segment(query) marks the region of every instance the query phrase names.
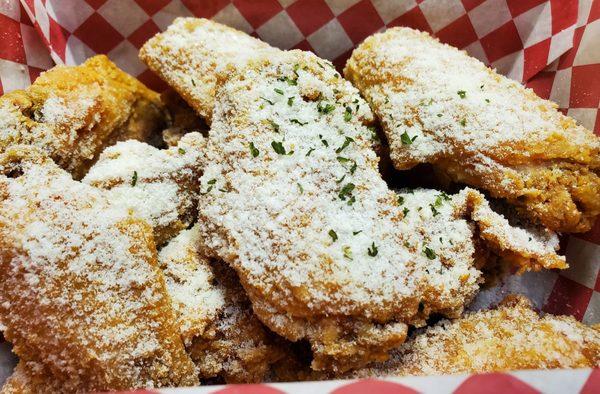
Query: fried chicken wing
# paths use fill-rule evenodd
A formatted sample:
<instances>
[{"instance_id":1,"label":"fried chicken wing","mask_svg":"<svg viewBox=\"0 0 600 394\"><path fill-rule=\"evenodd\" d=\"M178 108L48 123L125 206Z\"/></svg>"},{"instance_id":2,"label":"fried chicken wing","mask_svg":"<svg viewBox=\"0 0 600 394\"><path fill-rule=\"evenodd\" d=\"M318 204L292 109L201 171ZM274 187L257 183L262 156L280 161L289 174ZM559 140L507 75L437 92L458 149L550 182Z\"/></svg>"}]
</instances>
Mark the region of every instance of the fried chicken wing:
<instances>
[{"instance_id":1,"label":"fried chicken wing","mask_svg":"<svg viewBox=\"0 0 600 394\"><path fill-rule=\"evenodd\" d=\"M522 255L523 268L565 267L564 259L555 256L556 237L552 234L537 246L514 242L495 225L510 225L484 213L474 191L454 204L435 206L436 213L425 203L411 211L383 181L377 169L377 158L372 148L371 111L355 89L340 76L329 63L305 52L256 51L253 58L244 54L244 62L226 65L228 73L219 75L211 128L206 149L206 165L201 181L199 204L199 225L203 250L227 263L235 269L258 317L274 332L292 341L308 339L313 349L313 369L344 370L387 358L387 352L405 341L408 324L423 325L429 313L442 313L452 317L458 317L477 291L481 272L476 268L473 224L466 220L466 201L480 208L482 226L489 220L488 239L495 239L497 249ZM226 42L229 35L215 36L219 30L206 21L198 22L180 19L161 36L161 42L180 42L179 52L172 54L148 50L145 56L162 57L161 61L177 71L195 54L208 64L219 64L221 49L214 49L215 42ZM422 217L428 211L437 223L435 237L429 222ZM201 71L185 69L189 78L198 78ZM436 204L435 192L431 192L431 204ZM443 246L440 237L449 239Z\"/></svg>"},{"instance_id":2,"label":"fried chicken wing","mask_svg":"<svg viewBox=\"0 0 600 394\"><path fill-rule=\"evenodd\" d=\"M100 55L89 59L80 66L57 66L43 74L27 89L10 92L0 98L0 154L13 144L25 144L40 147L58 164L78 179L82 178L104 148L121 140L134 139L145 141L160 139L160 132L165 126L164 110L159 95L116 67L106 56Z\"/></svg>"},{"instance_id":3,"label":"fried chicken wing","mask_svg":"<svg viewBox=\"0 0 600 394\"><path fill-rule=\"evenodd\" d=\"M250 59L261 53L267 55L277 53L276 49L271 47L266 43L237 30L205 19L185 18L175 18L175 20L165 33L155 35L142 46L139 55L142 60L173 89L186 100L207 123L211 123L216 87L219 80L227 77L229 65L242 66Z\"/></svg>"},{"instance_id":4,"label":"fried chicken wing","mask_svg":"<svg viewBox=\"0 0 600 394\"><path fill-rule=\"evenodd\" d=\"M486 190L494 197L504 199L516 207L524 216L538 221L553 231L580 232L588 231L600 212L600 139L568 117L561 114L554 103L537 97L533 91L497 73L463 52L442 43L425 33L406 28L393 28L368 38L354 51L345 68L345 76L356 86L371 105L381 124L390 144L391 159L398 170L408 169L420 163L431 163L445 178Z\"/></svg>"},{"instance_id":5,"label":"fried chicken wing","mask_svg":"<svg viewBox=\"0 0 600 394\"><path fill-rule=\"evenodd\" d=\"M40 365L63 387L64 392L102 390L174 385L182 386L198 384L193 364L185 352L157 259L151 228L144 222L131 215L128 209L110 203L101 191L76 181L32 146L14 146L8 148L0 157L0 319L5 327L4 337L14 344L14 352L24 361Z\"/></svg>"},{"instance_id":6,"label":"fried chicken wing","mask_svg":"<svg viewBox=\"0 0 600 394\"><path fill-rule=\"evenodd\" d=\"M165 275L167 288L173 302L181 332L189 353L196 365L201 379L221 378L230 383L254 383L262 381L269 370L270 366L284 355L285 344L266 329L254 315L250 304L233 270L223 263L205 258L199 248L201 243L198 224L191 229L183 231L159 252L159 262Z\"/></svg>"},{"instance_id":7,"label":"fried chicken wing","mask_svg":"<svg viewBox=\"0 0 600 394\"><path fill-rule=\"evenodd\" d=\"M175 146L165 150L160 150L145 143L133 140L118 143L106 149L81 182L107 190L106 195L111 202L130 208L138 217L147 221L153 228L157 245L162 245L181 231L189 227L195 219L198 193L198 179L201 174L203 148L206 142L200 133L187 133Z\"/></svg>"},{"instance_id":8,"label":"fried chicken wing","mask_svg":"<svg viewBox=\"0 0 600 394\"><path fill-rule=\"evenodd\" d=\"M521 296L508 296L496 309L469 313L462 318L452 321L445 320L417 334L396 351L389 361L356 371L348 375L352 377L450 374L503 371L527 369L580 368L598 367L600 363L600 326L585 326L570 316L540 315L533 310L529 301Z\"/></svg>"}]
</instances>

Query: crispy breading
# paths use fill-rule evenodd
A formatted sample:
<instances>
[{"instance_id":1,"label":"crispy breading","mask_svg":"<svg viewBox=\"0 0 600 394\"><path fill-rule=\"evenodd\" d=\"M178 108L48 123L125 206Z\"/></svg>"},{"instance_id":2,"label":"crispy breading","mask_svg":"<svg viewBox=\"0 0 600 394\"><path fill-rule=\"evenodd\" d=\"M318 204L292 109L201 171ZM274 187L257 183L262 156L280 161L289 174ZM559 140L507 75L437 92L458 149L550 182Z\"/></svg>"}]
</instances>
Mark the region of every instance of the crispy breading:
<instances>
[{"instance_id":1,"label":"crispy breading","mask_svg":"<svg viewBox=\"0 0 600 394\"><path fill-rule=\"evenodd\" d=\"M0 156L0 319L5 327L4 335L14 346L13 350L22 361L38 363L69 391L96 391L142 387L194 385L198 383L193 364L186 353L178 331L163 277L157 262L157 256L150 226L131 215L128 209L110 203L101 191L76 181L32 146L12 146Z\"/></svg>"},{"instance_id":2,"label":"crispy breading","mask_svg":"<svg viewBox=\"0 0 600 394\"><path fill-rule=\"evenodd\" d=\"M194 23L180 19L160 37L181 44L174 54L148 50L145 57L162 57L160 61L179 71L196 52L201 59L193 60L228 68L227 76L219 75L212 126L206 149L206 162L199 201L199 221L202 249L235 268L258 316L271 330L290 340L309 339L314 354L313 369L344 370L387 358L388 351L404 342L408 324L423 325L429 313L442 313L456 318L478 290L481 274L477 267L472 214L480 207L481 225L490 222L486 234L496 249L517 254L522 268L565 267L564 259L555 255L556 235L549 233L527 246L526 229L514 240L504 230L512 226L483 210L483 197L471 190L432 210L439 193L430 190L411 202L423 204L408 211L383 181L377 169L378 160L372 148L372 113L357 91L337 73L330 63L302 51L257 51L252 58L245 52L242 63L219 65L222 53L215 43L226 43L229 33L219 38L211 22ZM185 68L188 78L207 77L198 70Z\"/></svg>"},{"instance_id":3,"label":"crispy breading","mask_svg":"<svg viewBox=\"0 0 600 394\"><path fill-rule=\"evenodd\" d=\"M154 36L145 43L140 50L139 56L146 64L195 109L197 113L205 119L207 123L211 123L216 87L219 80L227 77L229 65L241 66L259 53L276 53L277 51L266 43L230 27L204 19L180 17L175 19L165 32Z\"/></svg>"},{"instance_id":4,"label":"crispy breading","mask_svg":"<svg viewBox=\"0 0 600 394\"><path fill-rule=\"evenodd\" d=\"M271 365L283 356L285 344L266 329L254 315L250 304L233 270L223 263L205 257L200 249L200 237L198 224L188 230L183 231L159 252L159 263L165 275L167 288L175 309L182 337L190 355L196 364L201 379L221 378L230 383L255 383L263 380Z\"/></svg>"},{"instance_id":5,"label":"crispy breading","mask_svg":"<svg viewBox=\"0 0 600 394\"><path fill-rule=\"evenodd\" d=\"M418 333L397 350L389 361L353 372L345 377L429 375L503 371L529 369L580 368L598 367L600 363L600 327L584 325L570 316L556 316L548 314L541 316L532 309L529 301L522 296L508 296L496 309L469 313L463 317L454 321L444 320Z\"/></svg>"},{"instance_id":6,"label":"crispy breading","mask_svg":"<svg viewBox=\"0 0 600 394\"><path fill-rule=\"evenodd\" d=\"M195 338L188 350L191 357L197 365L201 379L216 377L221 377L228 383L257 383L263 381L273 364L283 358L287 349L286 342L269 331L254 315L251 304L242 287L234 271L224 263L220 261L212 260L211 265L217 285L225 299L225 305L216 319L207 327L203 333Z\"/></svg>"},{"instance_id":7,"label":"crispy breading","mask_svg":"<svg viewBox=\"0 0 600 394\"><path fill-rule=\"evenodd\" d=\"M13 144L25 144L40 147L60 166L71 173L77 179L83 177L105 147L121 140L134 139L145 141L160 139L160 132L165 124L165 112L158 93L152 91L134 78L119 69L104 54L90 58L80 66L57 66L41 74L31 86L24 90L12 91L0 97L0 154Z\"/></svg>"},{"instance_id":8,"label":"crispy breading","mask_svg":"<svg viewBox=\"0 0 600 394\"><path fill-rule=\"evenodd\" d=\"M131 209L138 217L147 221L153 227L156 244L160 246L192 224L196 217L196 209L199 186L198 182L202 167L202 158L205 141L201 134L195 132L184 135L176 146L161 151L145 143L133 140L121 142L106 149L100 156L96 164L92 166L82 182L108 191L105 194L110 201Z\"/></svg>"},{"instance_id":9,"label":"crispy breading","mask_svg":"<svg viewBox=\"0 0 600 394\"><path fill-rule=\"evenodd\" d=\"M488 68L484 64L453 47L443 44L428 34L407 28L393 28L368 38L354 51L345 68L345 76L358 88L374 110L389 141L392 161L397 169L408 169L420 163L431 163L444 177L486 190L494 197L504 199L516 207L523 216L536 220L552 230L564 232L586 232L600 213L600 138L557 110L557 105L536 96L534 92Z\"/></svg>"}]
</instances>

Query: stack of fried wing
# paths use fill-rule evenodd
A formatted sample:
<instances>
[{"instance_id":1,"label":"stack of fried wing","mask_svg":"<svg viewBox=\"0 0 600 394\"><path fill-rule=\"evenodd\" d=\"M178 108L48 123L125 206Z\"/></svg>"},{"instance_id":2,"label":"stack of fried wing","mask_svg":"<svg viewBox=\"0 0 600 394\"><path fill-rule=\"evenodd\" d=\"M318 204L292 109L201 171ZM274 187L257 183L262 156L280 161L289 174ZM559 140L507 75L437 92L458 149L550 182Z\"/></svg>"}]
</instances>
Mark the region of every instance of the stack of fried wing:
<instances>
[{"instance_id":1,"label":"stack of fried wing","mask_svg":"<svg viewBox=\"0 0 600 394\"><path fill-rule=\"evenodd\" d=\"M254 42L242 33L223 28L209 21L179 18L166 32L156 36L142 48L141 58L186 97L216 94L203 104L214 102L214 108L193 107L200 113L208 110L212 115L212 126L206 148L206 166L200 184L199 225L204 250L235 268L258 316L270 329L290 340L308 339L314 352L313 369L345 370L387 357L387 351L404 341L408 324L423 325L429 313L441 313L456 318L477 291L481 275L476 265L473 207L483 205L483 196L471 190L447 207L435 206L437 196L410 211L386 185L377 169L377 158L371 147L371 111L356 91L327 62L302 51L283 52L269 47L254 51L228 46L228 42ZM507 239L508 222L482 215L490 246L519 256L529 248L520 262L525 268L564 267L564 259L555 256L556 238L551 234L536 247ZM433 239L421 212L428 212L441 224ZM179 85L183 72L195 84ZM197 82L207 80L210 90Z\"/></svg>"}]
</instances>

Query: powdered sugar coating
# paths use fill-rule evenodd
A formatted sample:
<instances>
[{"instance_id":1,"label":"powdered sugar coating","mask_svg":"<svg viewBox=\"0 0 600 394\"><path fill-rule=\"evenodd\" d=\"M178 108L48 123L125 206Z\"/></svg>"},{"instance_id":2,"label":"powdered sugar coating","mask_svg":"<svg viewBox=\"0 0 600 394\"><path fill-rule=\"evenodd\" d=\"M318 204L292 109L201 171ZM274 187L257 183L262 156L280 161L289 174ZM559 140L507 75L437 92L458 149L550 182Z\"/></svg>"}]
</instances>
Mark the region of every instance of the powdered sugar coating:
<instances>
[{"instance_id":1,"label":"powdered sugar coating","mask_svg":"<svg viewBox=\"0 0 600 394\"><path fill-rule=\"evenodd\" d=\"M590 132L556 110L556 104L539 98L534 92L486 67L483 63L450 46L441 43L427 34L408 28L393 28L370 37L354 51L345 68L345 74L358 88L374 109L390 142L390 154L396 169L408 169L419 163L432 163L450 179L487 190L495 197L504 198L519 208L524 216L540 221L552 230L578 232L587 230L600 212L600 203L596 197L600 192L600 177L596 174L600 166L600 140Z\"/></svg>"},{"instance_id":2,"label":"powdered sugar coating","mask_svg":"<svg viewBox=\"0 0 600 394\"><path fill-rule=\"evenodd\" d=\"M201 174L204 139L200 133L192 132L182 137L177 146L164 150L160 150L145 143L133 140L118 143L106 149L101 155L98 161L90 170L82 182L107 190L106 195L114 203L129 208L139 217L145 220L153 227L157 244L161 245L184 229L190 226L195 218L198 184L197 180Z\"/></svg>"},{"instance_id":3,"label":"powdered sugar coating","mask_svg":"<svg viewBox=\"0 0 600 394\"><path fill-rule=\"evenodd\" d=\"M108 389L193 384L197 382L191 362L185 353L174 319L162 276L156 262L156 253L151 230L146 223L135 218L124 208L110 204L101 191L72 180L70 176L30 147L21 146L6 150L0 163L4 175L0 177L0 244L1 283L0 309L7 339L13 342L15 351L23 360L42 363L60 382L80 390L104 390Z\"/></svg>"}]
</instances>

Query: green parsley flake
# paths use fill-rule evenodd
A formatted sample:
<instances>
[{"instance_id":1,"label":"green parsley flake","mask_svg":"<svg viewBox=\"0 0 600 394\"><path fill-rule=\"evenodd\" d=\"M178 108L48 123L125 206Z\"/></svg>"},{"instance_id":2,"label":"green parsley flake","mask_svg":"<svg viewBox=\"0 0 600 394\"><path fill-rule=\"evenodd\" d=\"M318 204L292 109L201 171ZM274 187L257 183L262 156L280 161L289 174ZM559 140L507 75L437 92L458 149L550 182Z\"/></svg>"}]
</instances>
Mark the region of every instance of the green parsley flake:
<instances>
[{"instance_id":1,"label":"green parsley flake","mask_svg":"<svg viewBox=\"0 0 600 394\"><path fill-rule=\"evenodd\" d=\"M338 195L339 198L344 201L346 198L351 196L353 189L354 191L355 185L352 183L347 183L347 184L343 186Z\"/></svg>"},{"instance_id":2,"label":"green parsley flake","mask_svg":"<svg viewBox=\"0 0 600 394\"><path fill-rule=\"evenodd\" d=\"M401 141L403 145L411 145L417 137L418 136L413 136L412 138L408 135L406 131L402 134L401 135Z\"/></svg>"},{"instance_id":3,"label":"green parsley flake","mask_svg":"<svg viewBox=\"0 0 600 394\"><path fill-rule=\"evenodd\" d=\"M487 98L484 100L488 103L490 103L490 100Z\"/></svg>"},{"instance_id":4,"label":"green parsley flake","mask_svg":"<svg viewBox=\"0 0 600 394\"><path fill-rule=\"evenodd\" d=\"M283 146L282 142L274 141L272 141L271 144L272 147L275 152L281 155L285 155L286 153L286 151L284 147Z\"/></svg>"},{"instance_id":5,"label":"green parsley flake","mask_svg":"<svg viewBox=\"0 0 600 394\"><path fill-rule=\"evenodd\" d=\"M373 241L371 247L368 248L368 255L372 257L375 257L378 253L378 249L374 243Z\"/></svg>"},{"instance_id":6,"label":"green parsley flake","mask_svg":"<svg viewBox=\"0 0 600 394\"><path fill-rule=\"evenodd\" d=\"M351 161L351 159L345 157L339 156L338 155L337 159L339 162L343 164Z\"/></svg>"},{"instance_id":7,"label":"green parsley flake","mask_svg":"<svg viewBox=\"0 0 600 394\"><path fill-rule=\"evenodd\" d=\"M466 119L463 118L460 122L461 126L464 126L462 127L466 126Z\"/></svg>"},{"instance_id":8,"label":"green parsley flake","mask_svg":"<svg viewBox=\"0 0 600 394\"><path fill-rule=\"evenodd\" d=\"M280 127L277 123L272 120L269 119L268 121L271 126L272 126L274 131L278 133L279 133L280 129Z\"/></svg>"},{"instance_id":9,"label":"green parsley flake","mask_svg":"<svg viewBox=\"0 0 600 394\"><path fill-rule=\"evenodd\" d=\"M178 150L179 154L185 154L186 152L183 148L179 148Z\"/></svg>"},{"instance_id":10,"label":"green parsley flake","mask_svg":"<svg viewBox=\"0 0 600 394\"><path fill-rule=\"evenodd\" d=\"M266 98L261 96L260 98L264 100L270 104L270 105L274 105L274 102Z\"/></svg>"},{"instance_id":11,"label":"green parsley flake","mask_svg":"<svg viewBox=\"0 0 600 394\"><path fill-rule=\"evenodd\" d=\"M291 96L293 97L288 97L288 98L287 102L288 106L292 106L293 104L294 98L296 97Z\"/></svg>"},{"instance_id":12,"label":"green parsley flake","mask_svg":"<svg viewBox=\"0 0 600 394\"><path fill-rule=\"evenodd\" d=\"M276 88L273 90L278 94L282 95L284 94L283 90Z\"/></svg>"},{"instance_id":13,"label":"green parsley flake","mask_svg":"<svg viewBox=\"0 0 600 394\"><path fill-rule=\"evenodd\" d=\"M136 170L135 172L134 170L131 182L131 186L134 187L136 186L138 178L138 174Z\"/></svg>"},{"instance_id":14,"label":"green parsley flake","mask_svg":"<svg viewBox=\"0 0 600 394\"><path fill-rule=\"evenodd\" d=\"M205 194L208 194L213 188L216 183L216 179L212 179L207 182L207 183L209 186L206 191L205 193L199 193L203 195Z\"/></svg>"},{"instance_id":15,"label":"green parsley flake","mask_svg":"<svg viewBox=\"0 0 600 394\"><path fill-rule=\"evenodd\" d=\"M350 143L355 142L353 141L355 140L350 137L345 137L345 140L343 144L337 149L336 148L336 153L338 153L342 152L345 148L349 146Z\"/></svg>"},{"instance_id":16,"label":"green parsley flake","mask_svg":"<svg viewBox=\"0 0 600 394\"><path fill-rule=\"evenodd\" d=\"M299 183L297 183L298 189L300 190L300 194L303 194L304 193L304 189L302 185Z\"/></svg>"},{"instance_id":17,"label":"green parsley flake","mask_svg":"<svg viewBox=\"0 0 600 394\"><path fill-rule=\"evenodd\" d=\"M352 116L352 109L348 106L346 106L344 116L344 121L349 122L351 120Z\"/></svg>"},{"instance_id":18,"label":"green parsley flake","mask_svg":"<svg viewBox=\"0 0 600 394\"><path fill-rule=\"evenodd\" d=\"M349 259L352 260L352 251L350 246L343 246L342 249L344 257Z\"/></svg>"},{"instance_id":19,"label":"green parsley flake","mask_svg":"<svg viewBox=\"0 0 600 394\"><path fill-rule=\"evenodd\" d=\"M460 91L457 91L457 93L459 96L460 97L463 99L466 97L466 91L462 90L458 90Z\"/></svg>"},{"instance_id":20,"label":"green parsley flake","mask_svg":"<svg viewBox=\"0 0 600 394\"><path fill-rule=\"evenodd\" d=\"M357 231L353 231L353 234L354 236L359 234L363 231L361 230Z\"/></svg>"},{"instance_id":21,"label":"green parsley flake","mask_svg":"<svg viewBox=\"0 0 600 394\"><path fill-rule=\"evenodd\" d=\"M290 119L290 122L293 123L297 124L301 126L303 126L309 123L308 121L306 122L302 122L297 119Z\"/></svg>"},{"instance_id":22,"label":"green parsley flake","mask_svg":"<svg viewBox=\"0 0 600 394\"><path fill-rule=\"evenodd\" d=\"M192 84L195 88L196 86L196 84L194 79L191 79Z\"/></svg>"},{"instance_id":23,"label":"green parsley flake","mask_svg":"<svg viewBox=\"0 0 600 394\"><path fill-rule=\"evenodd\" d=\"M434 217L438 215L439 213L439 212L435 206L434 204L430 204L430 207Z\"/></svg>"},{"instance_id":24,"label":"green parsley flake","mask_svg":"<svg viewBox=\"0 0 600 394\"><path fill-rule=\"evenodd\" d=\"M307 157L311 155L311 153L315 150L314 148L310 148L308 152L307 152L305 156Z\"/></svg>"},{"instance_id":25,"label":"green parsley flake","mask_svg":"<svg viewBox=\"0 0 600 394\"><path fill-rule=\"evenodd\" d=\"M253 157L257 157L259 155L259 151L255 146L253 142L250 142L249 145L250 152L252 156Z\"/></svg>"},{"instance_id":26,"label":"green parsley flake","mask_svg":"<svg viewBox=\"0 0 600 394\"><path fill-rule=\"evenodd\" d=\"M345 179L346 175L345 173L342 177L337 180L336 179L336 183L340 184L338 183L340 183Z\"/></svg>"},{"instance_id":27,"label":"green parsley flake","mask_svg":"<svg viewBox=\"0 0 600 394\"><path fill-rule=\"evenodd\" d=\"M403 211L404 217L406 217L410 210L406 207L404 207Z\"/></svg>"},{"instance_id":28,"label":"green parsley flake","mask_svg":"<svg viewBox=\"0 0 600 394\"><path fill-rule=\"evenodd\" d=\"M405 200L403 196L398 196L397 201L399 205L403 205Z\"/></svg>"},{"instance_id":29,"label":"green parsley flake","mask_svg":"<svg viewBox=\"0 0 600 394\"><path fill-rule=\"evenodd\" d=\"M328 233L330 237L331 237L333 242L337 241L338 237L336 232L332 229L328 231Z\"/></svg>"},{"instance_id":30,"label":"green parsley flake","mask_svg":"<svg viewBox=\"0 0 600 394\"><path fill-rule=\"evenodd\" d=\"M326 114L330 113L331 112L335 109L335 106L331 104L327 103L326 102L324 106L321 101L317 105L317 109L319 113Z\"/></svg>"},{"instance_id":31,"label":"green parsley flake","mask_svg":"<svg viewBox=\"0 0 600 394\"><path fill-rule=\"evenodd\" d=\"M437 257L436 253L432 249L428 247L424 247L423 250L424 255L428 258L428 259L433 260Z\"/></svg>"}]
</instances>

